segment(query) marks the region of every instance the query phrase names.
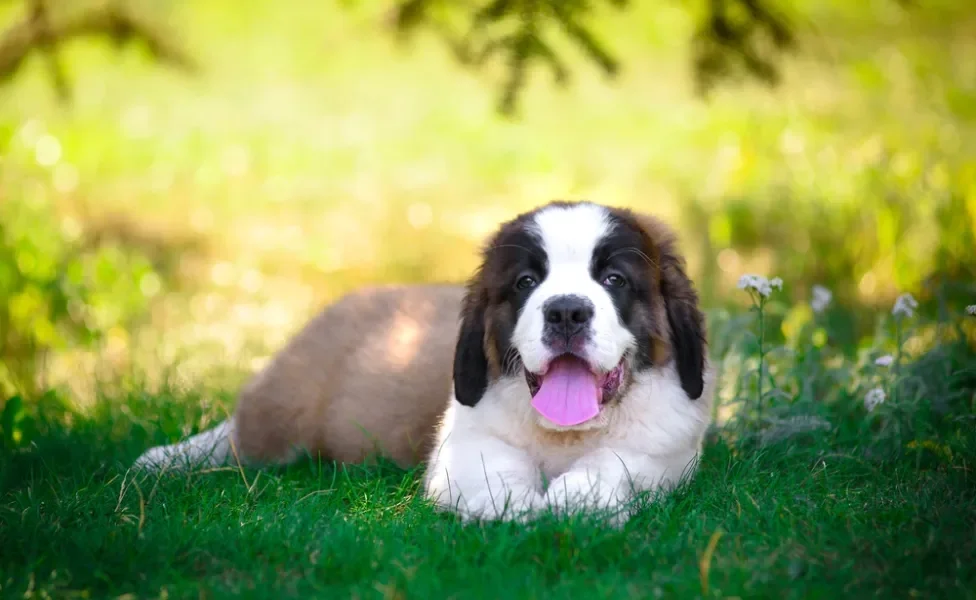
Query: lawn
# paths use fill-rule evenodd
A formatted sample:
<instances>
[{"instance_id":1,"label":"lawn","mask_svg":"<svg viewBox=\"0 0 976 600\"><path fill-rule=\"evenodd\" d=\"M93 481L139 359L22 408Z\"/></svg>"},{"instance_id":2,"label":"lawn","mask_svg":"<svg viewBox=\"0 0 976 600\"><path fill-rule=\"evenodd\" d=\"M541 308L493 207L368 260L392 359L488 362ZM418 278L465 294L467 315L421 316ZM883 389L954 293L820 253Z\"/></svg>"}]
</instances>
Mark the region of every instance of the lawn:
<instances>
[{"instance_id":1,"label":"lawn","mask_svg":"<svg viewBox=\"0 0 976 600\"><path fill-rule=\"evenodd\" d=\"M770 91L748 83L722 89L707 103L691 93L688 46L696 15L673 3L636 3L626 12L601 11L595 25L625 65L612 83L581 60L568 89L555 88L544 71L531 76L517 121L494 112L503 75L497 65L480 74L461 69L432 35L399 48L383 23L388 3L294 3L201 0L141 4L167 17L203 69L193 77L153 65L141 47L119 50L102 40L75 42L60 53L75 94L70 107L57 103L44 61L34 57L0 88L0 591L2 597L499 597L976 597L976 480L976 320L964 312L976 299L976 14L966 1L934 0L914 9L891 2L797 1L789 4L799 24L803 52L786 62L783 85ZM390 467L300 463L287 469L222 471L156 480L126 470L142 450L210 427L232 410L238 387L322 305L356 286L384 282L463 280L475 266L479 243L502 219L556 197L582 198L654 212L675 226L709 315L712 357L723 366L719 408L698 475L670 498L646 505L622 531L583 521L463 526L417 499L418 474ZM764 304L762 346L756 312L735 283L746 272L782 277L786 284ZM920 300L914 315L897 320L891 306L906 291ZM831 288L833 301L823 312L810 305L817 284ZM22 2L0 2L0 27L17 18Z\"/></svg>"},{"instance_id":2,"label":"lawn","mask_svg":"<svg viewBox=\"0 0 976 600\"><path fill-rule=\"evenodd\" d=\"M884 316L875 347L854 357L806 338L799 348L763 347L765 402L759 405L755 378L759 349L753 336L732 336L729 331L754 330L755 313L736 318L711 323L717 339L738 339L723 349L725 409L736 409L710 436L697 477L665 499L642 498L639 511L620 531L591 518L547 519L531 524L462 524L451 516L437 513L417 495L419 470L403 471L387 464L344 466L309 461L279 470L233 469L160 477L133 473L127 467L148 445L179 439L188 423L210 426L229 397L214 390L102 397L95 410L47 422L21 422L36 442L6 456L0 464L1 590L5 597L300 597L463 598L646 597L976 597L976 480L972 471L976 447L976 350L961 335L976 319L957 316L944 324ZM871 407L866 400L876 387L886 391L885 401Z\"/></svg>"}]
</instances>

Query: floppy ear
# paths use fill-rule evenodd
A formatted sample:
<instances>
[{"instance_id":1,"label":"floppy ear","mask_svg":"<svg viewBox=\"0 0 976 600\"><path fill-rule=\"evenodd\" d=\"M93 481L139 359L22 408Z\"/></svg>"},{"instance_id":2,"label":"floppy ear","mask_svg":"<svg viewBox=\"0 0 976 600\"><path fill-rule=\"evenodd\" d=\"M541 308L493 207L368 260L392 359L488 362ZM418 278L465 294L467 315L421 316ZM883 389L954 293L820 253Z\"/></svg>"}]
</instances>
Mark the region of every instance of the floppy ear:
<instances>
[{"instance_id":1,"label":"floppy ear","mask_svg":"<svg viewBox=\"0 0 976 600\"><path fill-rule=\"evenodd\" d=\"M699 398L703 392L706 344L704 318L698 307L697 294L685 274L682 266L678 263L668 268L662 256L662 291L665 301L672 346L682 387L692 400Z\"/></svg>"},{"instance_id":2,"label":"floppy ear","mask_svg":"<svg viewBox=\"0 0 976 600\"><path fill-rule=\"evenodd\" d=\"M704 317L699 308L699 299L693 284L686 274L683 259L677 250L674 233L663 222L646 215L638 215L637 219L648 238L658 264L660 289L664 299L672 352L683 389L692 400L698 399L703 393L706 350L706 337Z\"/></svg>"},{"instance_id":3,"label":"floppy ear","mask_svg":"<svg viewBox=\"0 0 976 600\"><path fill-rule=\"evenodd\" d=\"M477 290L468 290L462 306L461 321L454 357L453 376L455 395L458 401L465 406L475 406L486 390L488 382L488 361L484 346L486 334L485 321L486 303Z\"/></svg>"}]
</instances>

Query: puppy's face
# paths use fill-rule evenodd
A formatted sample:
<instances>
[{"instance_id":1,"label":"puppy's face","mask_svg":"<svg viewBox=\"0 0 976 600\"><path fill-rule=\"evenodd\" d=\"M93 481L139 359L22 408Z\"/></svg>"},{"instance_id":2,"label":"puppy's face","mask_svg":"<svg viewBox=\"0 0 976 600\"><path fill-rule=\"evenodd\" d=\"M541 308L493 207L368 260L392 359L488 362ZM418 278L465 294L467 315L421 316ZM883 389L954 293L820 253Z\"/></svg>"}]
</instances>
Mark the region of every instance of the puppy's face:
<instances>
[{"instance_id":1,"label":"puppy's face","mask_svg":"<svg viewBox=\"0 0 976 600\"><path fill-rule=\"evenodd\" d=\"M622 398L636 372L674 362L683 387L690 400L702 395L704 360L704 331L696 295L674 248L673 235L663 224L650 217L594 204L555 202L503 224L484 249L482 265L468 284L454 366L455 395L462 404L474 406L490 386L504 378L523 378L536 410L555 428L587 427L599 413Z\"/></svg>"}]
</instances>

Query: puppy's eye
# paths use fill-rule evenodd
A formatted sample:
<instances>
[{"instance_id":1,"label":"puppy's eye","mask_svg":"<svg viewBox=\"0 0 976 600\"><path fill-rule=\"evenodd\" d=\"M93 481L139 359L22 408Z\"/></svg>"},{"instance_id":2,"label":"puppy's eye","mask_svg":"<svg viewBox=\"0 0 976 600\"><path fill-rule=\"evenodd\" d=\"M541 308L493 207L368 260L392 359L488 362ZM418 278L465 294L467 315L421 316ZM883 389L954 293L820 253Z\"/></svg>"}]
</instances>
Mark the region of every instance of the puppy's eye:
<instances>
[{"instance_id":1,"label":"puppy's eye","mask_svg":"<svg viewBox=\"0 0 976 600\"><path fill-rule=\"evenodd\" d=\"M623 287L626 283L626 279L619 274L615 273L609 273L603 280L603 285L614 288L618 288Z\"/></svg>"},{"instance_id":2,"label":"puppy's eye","mask_svg":"<svg viewBox=\"0 0 976 600\"><path fill-rule=\"evenodd\" d=\"M535 287L538 283L534 277L530 275L523 275L517 280L516 284L516 288L520 290L524 290L529 289Z\"/></svg>"}]
</instances>

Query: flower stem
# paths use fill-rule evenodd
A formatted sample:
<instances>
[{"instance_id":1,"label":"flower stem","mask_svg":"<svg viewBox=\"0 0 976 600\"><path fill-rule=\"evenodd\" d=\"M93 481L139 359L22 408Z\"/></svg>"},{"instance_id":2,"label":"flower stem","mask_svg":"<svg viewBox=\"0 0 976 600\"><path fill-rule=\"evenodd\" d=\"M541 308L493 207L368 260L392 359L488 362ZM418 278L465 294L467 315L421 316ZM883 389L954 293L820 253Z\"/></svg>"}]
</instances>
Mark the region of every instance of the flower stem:
<instances>
[{"instance_id":1,"label":"flower stem","mask_svg":"<svg viewBox=\"0 0 976 600\"><path fill-rule=\"evenodd\" d=\"M901 363L902 355L902 335L901 318L897 317L895 318L896 324L896 351L895 370L897 370Z\"/></svg>"},{"instance_id":2,"label":"flower stem","mask_svg":"<svg viewBox=\"0 0 976 600\"><path fill-rule=\"evenodd\" d=\"M897 386L895 385L900 375L902 356L902 321L901 317L895 316L896 332L896 356L892 371L892 376L889 382L890 386L889 395L893 404L897 399Z\"/></svg>"},{"instance_id":3,"label":"flower stem","mask_svg":"<svg viewBox=\"0 0 976 600\"><path fill-rule=\"evenodd\" d=\"M764 299L761 295L757 306L759 316L758 320L759 328L759 354L758 393L757 416L761 424L764 405L763 391L764 369L764 360L765 356L764 341Z\"/></svg>"}]
</instances>

